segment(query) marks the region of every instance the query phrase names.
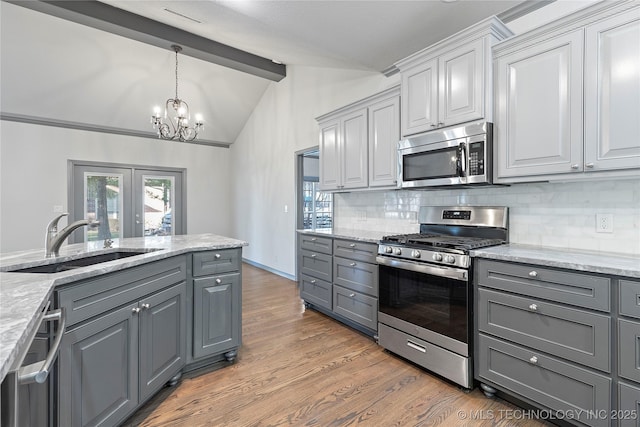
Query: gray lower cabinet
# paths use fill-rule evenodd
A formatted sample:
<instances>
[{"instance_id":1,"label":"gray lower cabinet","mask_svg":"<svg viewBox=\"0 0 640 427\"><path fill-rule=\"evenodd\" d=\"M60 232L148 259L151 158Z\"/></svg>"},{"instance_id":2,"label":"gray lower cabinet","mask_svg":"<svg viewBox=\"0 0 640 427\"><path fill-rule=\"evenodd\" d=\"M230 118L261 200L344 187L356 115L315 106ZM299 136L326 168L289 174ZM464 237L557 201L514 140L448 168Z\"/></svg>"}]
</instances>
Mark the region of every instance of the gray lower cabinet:
<instances>
[{"instance_id":1,"label":"gray lower cabinet","mask_svg":"<svg viewBox=\"0 0 640 427\"><path fill-rule=\"evenodd\" d=\"M640 427L640 281L620 280L619 297L618 342L618 403L619 427Z\"/></svg>"},{"instance_id":2,"label":"gray lower cabinet","mask_svg":"<svg viewBox=\"0 0 640 427\"><path fill-rule=\"evenodd\" d=\"M333 309L335 313L339 314L372 330L377 330L377 299L364 294L353 291L334 284L333 289Z\"/></svg>"},{"instance_id":3,"label":"gray lower cabinet","mask_svg":"<svg viewBox=\"0 0 640 427\"><path fill-rule=\"evenodd\" d=\"M309 303L331 310L333 298L332 291L332 283L319 279L313 277L306 274L301 274L299 280L300 294L302 299Z\"/></svg>"},{"instance_id":4,"label":"gray lower cabinet","mask_svg":"<svg viewBox=\"0 0 640 427\"><path fill-rule=\"evenodd\" d=\"M58 358L58 426L117 426L142 403L169 381L175 381L186 362L187 293L186 288L186 256L178 256L67 285L55 290L55 302L67 312L67 329L64 335Z\"/></svg>"},{"instance_id":5,"label":"gray lower cabinet","mask_svg":"<svg viewBox=\"0 0 640 427\"><path fill-rule=\"evenodd\" d=\"M640 427L640 386L636 386L622 382L618 384L618 393L619 403L617 412L619 420L619 427Z\"/></svg>"},{"instance_id":6,"label":"gray lower cabinet","mask_svg":"<svg viewBox=\"0 0 640 427\"><path fill-rule=\"evenodd\" d=\"M18 416L21 426L38 427L44 427L49 425L49 395L50 379L48 378L43 384L34 383L18 386ZM28 365L45 359L48 352L48 338L45 336L36 336L24 359L23 365Z\"/></svg>"}]
</instances>

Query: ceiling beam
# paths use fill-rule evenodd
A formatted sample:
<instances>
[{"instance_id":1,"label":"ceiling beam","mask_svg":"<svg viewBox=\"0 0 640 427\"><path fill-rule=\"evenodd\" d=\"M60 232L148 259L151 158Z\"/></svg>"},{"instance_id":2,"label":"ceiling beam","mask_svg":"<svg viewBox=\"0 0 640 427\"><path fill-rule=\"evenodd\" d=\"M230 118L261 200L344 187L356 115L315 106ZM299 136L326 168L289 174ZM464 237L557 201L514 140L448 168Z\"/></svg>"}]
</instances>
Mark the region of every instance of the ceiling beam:
<instances>
[{"instance_id":1,"label":"ceiling beam","mask_svg":"<svg viewBox=\"0 0 640 427\"><path fill-rule=\"evenodd\" d=\"M269 59L255 55L150 19L112 6L95 0L53 0L33 0L29 1L19 0L5 0L7 2L112 33L145 43L173 51L171 45L178 44L184 49L180 53L196 58L277 82L286 77L286 65L278 64Z\"/></svg>"}]
</instances>

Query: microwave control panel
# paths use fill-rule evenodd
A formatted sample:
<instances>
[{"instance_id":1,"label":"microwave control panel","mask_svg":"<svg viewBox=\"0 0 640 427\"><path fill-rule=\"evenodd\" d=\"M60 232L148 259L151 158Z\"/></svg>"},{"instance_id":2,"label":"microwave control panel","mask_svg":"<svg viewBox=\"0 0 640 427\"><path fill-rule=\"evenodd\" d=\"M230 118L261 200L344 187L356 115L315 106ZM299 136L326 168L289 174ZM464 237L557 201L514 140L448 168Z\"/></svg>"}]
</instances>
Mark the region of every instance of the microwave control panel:
<instances>
[{"instance_id":1,"label":"microwave control panel","mask_svg":"<svg viewBox=\"0 0 640 427\"><path fill-rule=\"evenodd\" d=\"M469 144L469 167L468 176L485 175L485 158L484 142L480 142L474 142Z\"/></svg>"}]
</instances>

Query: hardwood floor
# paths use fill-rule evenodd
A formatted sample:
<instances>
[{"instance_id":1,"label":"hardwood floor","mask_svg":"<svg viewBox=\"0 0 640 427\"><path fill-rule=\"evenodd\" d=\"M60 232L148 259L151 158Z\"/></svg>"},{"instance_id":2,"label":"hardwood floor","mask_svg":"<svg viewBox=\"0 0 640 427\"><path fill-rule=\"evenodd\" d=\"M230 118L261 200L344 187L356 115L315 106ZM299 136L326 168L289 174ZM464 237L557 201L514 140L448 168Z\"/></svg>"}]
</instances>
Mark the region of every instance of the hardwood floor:
<instances>
[{"instance_id":1,"label":"hardwood floor","mask_svg":"<svg viewBox=\"0 0 640 427\"><path fill-rule=\"evenodd\" d=\"M243 343L236 363L218 370L185 376L176 387L164 389L127 421L124 426L322 426L540 426L549 424L528 419L526 412L500 399L487 399L477 388L469 393L385 351L371 339L313 310L305 311L295 282L245 264L243 268Z\"/></svg>"}]
</instances>

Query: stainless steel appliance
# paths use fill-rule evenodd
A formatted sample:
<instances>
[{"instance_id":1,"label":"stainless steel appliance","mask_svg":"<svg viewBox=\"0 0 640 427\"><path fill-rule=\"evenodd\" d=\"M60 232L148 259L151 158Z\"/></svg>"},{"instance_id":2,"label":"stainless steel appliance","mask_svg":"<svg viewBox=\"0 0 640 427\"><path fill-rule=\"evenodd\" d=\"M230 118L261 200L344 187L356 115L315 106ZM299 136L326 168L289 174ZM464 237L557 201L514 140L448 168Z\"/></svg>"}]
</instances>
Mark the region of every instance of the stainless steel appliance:
<instances>
[{"instance_id":1,"label":"stainless steel appliance","mask_svg":"<svg viewBox=\"0 0 640 427\"><path fill-rule=\"evenodd\" d=\"M378 328L379 344L390 351L397 354L466 388L472 388L473 323L472 272L469 250L502 244L508 241L508 207L476 207L421 207L419 214L420 234L386 236L379 242L377 261L379 265L379 295Z\"/></svg>"},{"instance_id":2,"label":"stainless steel appliance","mask_svg":"<svg viewBox=\"0 0 640 427\"><path fill-rule=\"evenodd\" d=\"M400 141L398 145L398 186L402 188L412 188L437 186L492 185L492 133L492 124L488 122L478 122L463 126L420 134Z\"/></svg>"}]
</instances>

